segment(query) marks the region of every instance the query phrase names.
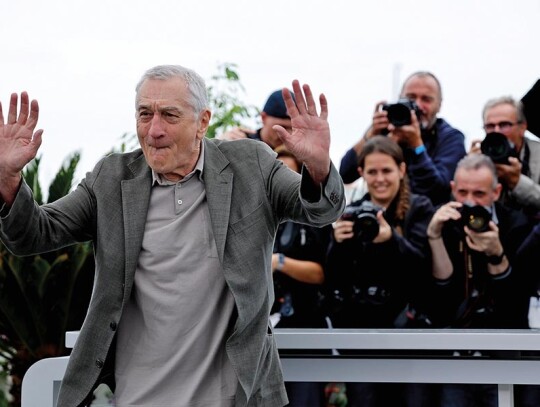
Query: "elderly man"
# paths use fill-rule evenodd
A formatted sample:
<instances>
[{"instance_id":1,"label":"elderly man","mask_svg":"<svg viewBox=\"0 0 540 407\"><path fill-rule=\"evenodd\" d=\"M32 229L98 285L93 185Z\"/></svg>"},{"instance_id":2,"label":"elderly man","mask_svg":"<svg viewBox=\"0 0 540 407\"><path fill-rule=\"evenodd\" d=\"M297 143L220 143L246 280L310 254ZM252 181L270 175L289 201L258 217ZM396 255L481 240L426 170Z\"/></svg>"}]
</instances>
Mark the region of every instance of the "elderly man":
<instances>
[{"instance_id":1,"label":"elderly man","mask_svg":"<svg viewBox=\"0 0 540 407\"><path fill-rule=\"evenodd\" d=\"M136 87L136 123L141 149L125 154L113 154L101 160L71 194L49 205L37 206L20 172L37 153L43 132L35 129L38 118L38 104L23 91L18 113L18 94L12 94L6 124L0 109L0 238L15 255L45 252L80 241L93 241L97 271L89 310L63 380L57 405L68 407L87 405L97 384L107 380L115 390L116 406L281 406L287 403L279 359L269 322L269 313L274 297L271 274L273 240L279 224L287 219L323 227L337 219L345 206L343 184L329 157L330 136L326 98L320 95L320 115L309 86L293 81L296 106L288 89L282 91L294 130L290 133L280 126L273 127L285 144L304 164L301 175L287 169L266 144L251 140L233 141L208 140L205 135L212 114L207 107L205 83L198 74L181 66L170 65L148 69Z\"/></svg>"}]
</instances>

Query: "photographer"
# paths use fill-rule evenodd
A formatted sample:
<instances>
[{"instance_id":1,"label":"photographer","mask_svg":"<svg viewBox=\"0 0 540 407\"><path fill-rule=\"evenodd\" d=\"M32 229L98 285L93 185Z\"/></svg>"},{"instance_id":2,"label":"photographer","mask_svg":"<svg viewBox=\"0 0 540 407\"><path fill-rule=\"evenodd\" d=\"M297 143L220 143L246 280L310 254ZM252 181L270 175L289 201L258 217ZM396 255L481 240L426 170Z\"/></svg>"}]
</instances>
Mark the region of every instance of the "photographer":
<instances>
[{"instance_id":1,"label":"photographer","mask_svg":"<svg viewBox=\"0 0 540 407\"><path fill-rule=\"evenodd\" d=\"M451 186L455 200L440 207L435 213L428 226L427 233L432 254L432 271L435 282L433 290L433 310L431 314L437 326L456 328L525 328L528 299L517 284L521 271L514 263L516 251L527 235L530 229L527 219L521 212L506 207L498 202L502 187L497 180L495 165L488 156L481 154L471 154L459 161ZM497 406L497 385L459 384L443 384L441 391L441 407L458 406ZM471 353L478 356L487 355L484 351ZM476 400L479 404L468 404L467 400Z\"/></svg>"},{"instance_id":2,"label":"photographer","mask_svg":"<svg viewBox=\"0 0 540 407\"><path fill-rule=\"evenodd\" d=\"M482 151L493 159L496 165L498 179L503 186L500 200L508 206L519 209L523 209L533 222L537 222L540 218L540 141L525 136L527 125L522 103L509 96L490 99L484 106L482 115L484 129L487 135L483 141L476 140L472 142L470 153L477 153ZM500 140L492 136L494 132L501 134L507 139Z\"/></svg>"},{"instance_id":3,"label":"photographer","mask_svg":"<svg viewBox=\"0 0 540 407\"><path fill-rule=\"evenodd\" d=\"M348 206L342 218L335 223L333 238L330 244L327 259L327 281L329 294L333 296L331 305L333 326L340 328L383 328L429 326L429 318L413 318L420 315L421 298L430 276L427 259L429 250L426 234L427 225L433 213L433 206L427 197L410 193L402 149L389 137L375 136L366 141L358 162L358 171L366 181L368 192L361 200ZM349 406L382 406L393 405L391 401L381 398L391 394L407 400L409 406L431 406L426 388L415 385L360 383L346 383ZM396 388L405 389L406 395L397 396ZM412 393L413 388L419 398L413 398ZM374 222L376 226L375 232L371 233Z\"/></svg>"},{"instance_id":4,"label":"photographer","mask_svg":"<svg viewBox=\"0 0 540 407\"><path fill-rule=\"evenodd\" d=\"M396 141L403 148L408 175L412 192L428 196L435 205L447 202L450 198L449 184L457 163L466 153L464 142L465 138L462 132L454 128L443 119L437 117L442 101L442 93L439 81L432 73L422 71L411 74L405 81L399 97L413 101L416 108L412 106L410 110L410 124L403 124L399 121L394 124L389 120L389 110L382 108L389 105L383 101L377 103L373 117L372 124L365 134L342 158L340 166L340 173L345 183L353 183L359 176L357 170L357 158L364 147L365 142L375 135L387 134Z\"/></svg>"}]
</instances>

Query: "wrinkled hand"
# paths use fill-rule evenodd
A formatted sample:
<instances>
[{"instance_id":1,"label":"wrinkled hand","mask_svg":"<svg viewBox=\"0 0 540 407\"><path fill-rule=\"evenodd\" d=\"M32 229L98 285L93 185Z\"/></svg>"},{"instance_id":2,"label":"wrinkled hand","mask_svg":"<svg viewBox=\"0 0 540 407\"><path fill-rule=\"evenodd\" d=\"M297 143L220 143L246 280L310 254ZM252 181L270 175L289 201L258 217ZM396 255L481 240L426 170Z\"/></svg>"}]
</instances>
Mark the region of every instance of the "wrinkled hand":
<instances>
[{"instance_id":1,"label":"wrinkled hand","mask_svg":"<svg viewBox=\"0 0 540 407\"><path fill-rule=\"evenodd\" d=\"M37 130L34 134L34 130L37 124L39 113L38 101L34 100L30 104L27 92L22 92L20 110L17 116L17 109L18 95L15 93L11 94L9 110L6 123L4 123L4 118L1 103L0 106L0 176L4 177L18 175L24 166L35 157L41 144L43 130Z\"/></svg>"},{"instance_id":2,"label":"wrinkled hand","mask_svg":"<svg viewBox=\"0 0 540 407\"><path fill-rule=\"evenodd\" d=\"M293 153L298 159L304 163L309 172L311 177L317 185L325 181L330 169L330 157L329 153L330 143L330 131L327 119L328 115L327 99L322 93L319 97L321 112L319 116L316 105L309 85L305 84L301 88L298 80L293 80L292 85L296 101L295 103L288 89L284 88L282 92L288 113L291 118L292 133L290 133L281 126L274 124L273 129L277 132L287 149Z\"/></svg>"},{"instance_id":3,"label":"wrinkled hand","mask_svg":"<svg viewBox=\"0 0 540 407\"><path fill-rule=\"evenodd\" d=\"M4 119L1 102L0 105L0 196L7 205L11 205L17 192L21 177L21 172L25 165L35 157L42 141L42 137L43 130L34 131L37 124L39 113L38 103L34 99L30 104L27 92L22 92L20 110L17 115L18 95L15 93L11 94L9 109L6 123L4 123Z\"/></svg>"}]
</instances>

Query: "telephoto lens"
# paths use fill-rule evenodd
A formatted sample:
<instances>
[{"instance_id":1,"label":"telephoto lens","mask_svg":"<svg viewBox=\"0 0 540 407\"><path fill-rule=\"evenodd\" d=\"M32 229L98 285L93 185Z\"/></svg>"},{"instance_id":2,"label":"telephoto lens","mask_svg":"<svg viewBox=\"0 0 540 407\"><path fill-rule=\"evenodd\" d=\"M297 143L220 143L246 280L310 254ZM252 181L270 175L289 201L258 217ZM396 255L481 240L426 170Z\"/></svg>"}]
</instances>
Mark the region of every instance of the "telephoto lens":
<instances>
[{"instance_id":1,"label":"telephoto lens","mask_svg":"<svg viewBox=\"0 0 540 407\"><path fill-rule=\"evenodd\" d=\"M514 145L504 134L496 132L492 132L487 134L481 144L481 149L482 153L490 157L494 163L509 164L508 157L518 157L518 155Z\"/></svg>"}]
</instances>

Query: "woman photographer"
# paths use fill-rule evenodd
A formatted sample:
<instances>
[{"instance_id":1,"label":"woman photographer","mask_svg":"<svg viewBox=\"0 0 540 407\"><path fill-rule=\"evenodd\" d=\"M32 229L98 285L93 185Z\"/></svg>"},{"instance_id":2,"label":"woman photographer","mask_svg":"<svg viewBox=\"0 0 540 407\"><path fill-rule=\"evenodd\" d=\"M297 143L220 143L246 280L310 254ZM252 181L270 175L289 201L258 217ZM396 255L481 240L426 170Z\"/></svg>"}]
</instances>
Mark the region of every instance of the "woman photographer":
<instances>
[{"instance_id":1,"label":"woman photographer","mask_svg":"<svg viewBox=\"0 0 540 407\"><path fill-rule=\"evenodd\" d=\"M367 187L367 193L358 201L352 203L347 207L343 217L335 223L333 236L327 255L327 282L329 290L332 322L335 328L392 328L429 326L429 319L421 311L423 302L422 297L427 294L430 277L429 262L429 247L425 230L434 211L430 200L424 196L410 193L403 153L397 143L385 136L375 136L368 140L359 156L358 170ZM405 406L431 406L427 393L428 387L420 385L403 385L364 383L346 383L349 406L396 406L401 400L405 400ZM397 394L396 387L406 391L396 396L397 400L383 399L382 395Z\"/></svg>"}]
</instances>

